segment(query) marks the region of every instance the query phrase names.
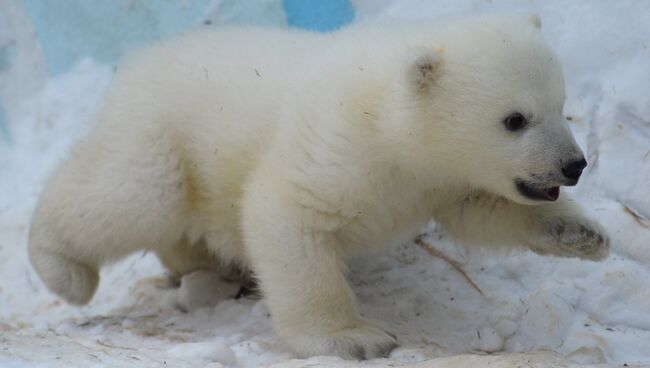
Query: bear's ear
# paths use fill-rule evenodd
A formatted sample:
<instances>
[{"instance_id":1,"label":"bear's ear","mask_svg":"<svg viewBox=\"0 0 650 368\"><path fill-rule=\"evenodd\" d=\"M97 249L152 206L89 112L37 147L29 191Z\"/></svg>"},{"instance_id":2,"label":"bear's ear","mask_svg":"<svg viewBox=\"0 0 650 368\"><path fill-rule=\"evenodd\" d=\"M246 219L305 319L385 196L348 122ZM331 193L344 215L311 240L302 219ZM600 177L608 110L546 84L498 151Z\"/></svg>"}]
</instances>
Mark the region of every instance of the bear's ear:
<instances>
[{"instance_id":1,"label":"bear's ear","mask_svg":"<svg viewBox=\"0 0 650 368\"><path fill-rule=\"evenodd\" d=\"M540 17L536 14L530 14L528 18L529 23L530 23L536 28L541 30L542 24Z\"/></svg>"},{"instance_id":2,"label":"bear's ear","mask_svg":"<svg viewBox=\"0 0 650 368\"><path fill-rule=\"evenodd\" d=\"M429 50L419 50L416 54L409 68L409 80L418 92L427 92L431 84L436 78L439 72L441 62L440 55L441 51Z\"/></svg>"}]
</instances>

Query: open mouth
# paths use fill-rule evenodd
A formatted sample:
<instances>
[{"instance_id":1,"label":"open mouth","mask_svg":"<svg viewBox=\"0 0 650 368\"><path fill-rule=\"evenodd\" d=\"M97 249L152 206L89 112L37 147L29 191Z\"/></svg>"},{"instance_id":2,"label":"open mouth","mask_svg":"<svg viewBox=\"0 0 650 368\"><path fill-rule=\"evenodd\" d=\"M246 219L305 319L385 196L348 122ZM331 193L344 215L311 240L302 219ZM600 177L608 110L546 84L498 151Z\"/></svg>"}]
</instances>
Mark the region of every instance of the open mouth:
<instances>
[{"instance_id":1,"label":"open mouth","mask_svg":"<svg viewBox=\"0 0 650 368\"><path fill-rule=\"evenodd\" d=\"M516 186L519 192L524 196L530 199L537 200L554 201L558 199L559 197L560 190L559 186L556 186L544 188L535 187L530 184L520 180L516 180Z\"/></svg>"}]
</instances>

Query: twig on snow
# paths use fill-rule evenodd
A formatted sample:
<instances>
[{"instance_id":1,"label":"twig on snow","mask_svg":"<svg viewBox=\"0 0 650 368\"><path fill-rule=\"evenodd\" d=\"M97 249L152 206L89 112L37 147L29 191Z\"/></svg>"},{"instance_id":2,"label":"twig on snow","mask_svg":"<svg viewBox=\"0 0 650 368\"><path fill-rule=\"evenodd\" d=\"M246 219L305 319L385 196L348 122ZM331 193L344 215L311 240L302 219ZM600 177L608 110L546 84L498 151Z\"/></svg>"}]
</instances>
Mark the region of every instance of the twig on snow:
<instances>
[{"instance_id":1,"label":"twig on snow","mask_svg":"<svg viewBox=\"0 0 650 368\"><path fill-rule=\"evenodd\" d=\"M485 295L475 282L471 279L463 269L460 263L448 257L443 253L439 250L434 247L423 239L424 235L420 235L415 238L414 242L422 248L432 256L439 258L446 262L455 270L480 294L485 297Z\"/></svg>"},{"instance_id":2,"label":"twig on snow","mask_svg":"<svg viewBox=\"0 0 650 368\"><path fill-rule=\"evenodd\" d=\"M649 220L632 208L624 204L622 204L625 212L632 216L635 221L641 226L647 229L650 229L650 220Z\"/></svg>"},{"instance_id":3,"label":"twig on snow","mask_svg":"<svg viewBox=\"0 0 650 368\"><path fill-rule=\"evenodd\" d=\"M100 345L109 348L116 349L120 349L136 351L139 349L129 347L113 345L100 340L96 340L96 343Z\"/></svg>"}]
</instances>

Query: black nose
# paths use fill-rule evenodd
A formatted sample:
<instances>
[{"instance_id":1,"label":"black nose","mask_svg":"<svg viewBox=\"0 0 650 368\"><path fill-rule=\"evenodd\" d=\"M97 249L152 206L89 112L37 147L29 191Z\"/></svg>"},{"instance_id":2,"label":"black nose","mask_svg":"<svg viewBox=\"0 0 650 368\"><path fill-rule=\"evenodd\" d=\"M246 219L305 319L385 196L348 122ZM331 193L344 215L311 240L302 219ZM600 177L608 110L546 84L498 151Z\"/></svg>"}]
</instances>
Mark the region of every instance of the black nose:
<instances>
[{"instance_id":1,"label":"black nose","mask_svg":"<svg viewBox=\"0 0 650 368\"><path fill-rule=\"evenodd\" d=\"M574 180L578 180L583 170L587 165L587 161L583 158L582 160L576 161L571 162L564 166L562 169L563 174L568 178Z\"/></svg>"}]
</instances>

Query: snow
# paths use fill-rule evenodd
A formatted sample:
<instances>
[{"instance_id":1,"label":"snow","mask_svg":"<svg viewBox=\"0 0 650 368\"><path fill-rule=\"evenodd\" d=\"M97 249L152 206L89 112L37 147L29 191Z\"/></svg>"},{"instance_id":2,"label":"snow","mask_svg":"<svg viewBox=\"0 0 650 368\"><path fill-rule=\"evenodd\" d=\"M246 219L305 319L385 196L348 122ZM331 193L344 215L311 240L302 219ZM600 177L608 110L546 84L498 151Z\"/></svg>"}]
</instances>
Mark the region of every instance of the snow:
<instances>
[{"instance_id":1,"label":"snow","mask_svg":"<svg viewBox=\"0 0 650 368\"><path fill-rule=\"evenodd\" d=\"M427 241L458 263L484 294L478 292L447 263L412 244L403 244L387 254L354 260L349 277L364 315L380 321L398 336L401 346L387 358L364 363L368 366L392 366L464 367L473 365L502 367L529 366L540 367L579 364L650 365L650 108L650 53L647 36L650 32L650 4L643 1L482 1L356 0L358 22L447 18L477 12L511 10L539 13L545 34L562 59L566 75L568 97L565 112L581 146L588 154L591 165L572 194L611 233L613 252L608 260L598 263L569 259L545 258L532 254L492 255L458 246L433 226ZM223 283L217 292L210 274L187 275L179 289L167 283L157 259L150 254L138 254L103 270L100 287L92 303L80 308L67 305L49 294L30 267L26 253L26 240L31 212L45 179L75 139L84 135L90 127L92 114L111 79L112 68L84 59L70 72L48 80L44 87L12 109L9 127L12 138L12 147L0 147L0 367L138 367L317 366L355 366L336 357L297 358L275 337L264 302L253 296L233 300L237 285Z\"/></svg>"}]
</instances>

